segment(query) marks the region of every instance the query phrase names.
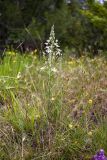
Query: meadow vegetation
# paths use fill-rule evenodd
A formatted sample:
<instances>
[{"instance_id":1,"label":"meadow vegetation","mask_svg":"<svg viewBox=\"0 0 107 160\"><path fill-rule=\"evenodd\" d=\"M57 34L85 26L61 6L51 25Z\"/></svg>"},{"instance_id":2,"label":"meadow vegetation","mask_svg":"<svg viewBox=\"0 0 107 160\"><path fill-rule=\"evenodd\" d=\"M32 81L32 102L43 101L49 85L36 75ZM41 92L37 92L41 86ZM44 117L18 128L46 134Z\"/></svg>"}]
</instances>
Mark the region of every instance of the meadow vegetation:
<instances>
[{"instance_id":1,"label":"meadow vegetation","mask_svg":"<svg viewBox=\"0 0 107 160\"><path fill-rule=\"evenodd\" d=\"M22 55L15 53L11 55L8 51L3 61L1 61L0 68L0 159L3 160L83 160L81 159L88 160L101 148L103 148L107 154L107 126L106 122L107 118L107 88L107 63L106 58L100 56L92 58L82 56L79 58L60 59L53 63L53 69L45 68L46 64L44 59L39 60L36 54Z\"/></svg>"},{"instance_id":2,"label":"meadow vegetation","mask_svg":"<svg viewBox=\"0 0 107 160\"><path fill-rule=\"evenodd\" d=\"M95 0L20 0L10 1L6 0L4 1L0 1L0 160L90 160L95 155L93 160L105 160L107 152L107 1ZM51 26L52 26L49 39L47 40ZM54 26L55 24L55 30L58 40L55 37Z\"/></svg>"}]
</instances>

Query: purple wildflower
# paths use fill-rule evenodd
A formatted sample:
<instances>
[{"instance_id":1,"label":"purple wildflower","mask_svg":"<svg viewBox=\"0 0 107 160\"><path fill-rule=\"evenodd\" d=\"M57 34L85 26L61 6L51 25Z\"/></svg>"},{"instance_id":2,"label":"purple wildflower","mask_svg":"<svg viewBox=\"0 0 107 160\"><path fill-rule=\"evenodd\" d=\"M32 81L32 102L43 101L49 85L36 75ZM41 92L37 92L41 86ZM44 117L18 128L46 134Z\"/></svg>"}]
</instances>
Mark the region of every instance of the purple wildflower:
<instances>
[{"instance_id":1,"label":"purple wildflower","mask_svg":"<svg viewBox=\"0 0 107 160\"><path fill-rule=\"evenodd\" d=\"M104 152L104 150L103 149L99 149L101 150L91 159L94 160L107 160L107 157L105 157Z\"/></svg>"}]
</instances>

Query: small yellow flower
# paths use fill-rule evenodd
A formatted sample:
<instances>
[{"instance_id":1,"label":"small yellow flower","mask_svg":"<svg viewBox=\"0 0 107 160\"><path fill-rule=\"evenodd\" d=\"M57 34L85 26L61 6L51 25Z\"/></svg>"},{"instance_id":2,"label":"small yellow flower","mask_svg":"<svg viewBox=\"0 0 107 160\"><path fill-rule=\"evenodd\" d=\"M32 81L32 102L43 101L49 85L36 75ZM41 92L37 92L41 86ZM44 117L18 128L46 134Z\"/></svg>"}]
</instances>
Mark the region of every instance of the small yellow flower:
<instances>
[{"instance_id":1,"label":"small yellow flower","mask_svg":"<svg viewBox=\"0 0 107 160\"><path fill-rule=\"evenodd\" d=\"M35 48L34 53L37 53L37 49L36 50Z\"/></svg>"},{"instance_id":2,"label":"small yellow flower","mask_svg":"<svg viewBox=\"0 0 107 160\"><path fill-rule=\"evenodd\" d=\"M71 129L73 128L73 125L71 123L67 126Z\"/></svg>"},{"instance_id":3,"label":"small yellow flower","mask_svg":"<svg viewBox=\"0 0 107 160\"><path fill-rule=\"evenodd\" d=\"M50 99L53 101L56 99L53 97Z\"/></svg>"},{"instance_id":4,"label":"small yellow flower","mask_svg":"<svg viewBox=\"0 0 107 160\"><path fill-rule=\"evenodd\" d=\"M92 136L92 131L88 132L88 135L91 136Z\"/></svg>"},{"instance_id":5,"label":"small yellow flower","mask_svg":"<svg viewBox=\"0 0 107 160\"><path fill-rule=\"evenodd\" d=\"M78 142L76 141L73 143L78 144Z\"/></svg>"},{"instance_id":6,"label":"small yellow flower","mask_svg":"<svg viewBox=\"0 0 107 160\"><path fill-rule=\"evenodd\" d=\"M35 116L37 120L38 119L40 118L40 117L39 113L38 115Z\"/></svg>"},{"instance_id":7,"label":"small yellow flower","mask_svg":"<svg viewBox=\"0 0 107 160\"><path fill-rule=\"evenodd\" d=\"M37 58L37 56L35 54L34 57L35 61Z\"/></svg>"},{"instance_id":8,"label":"small yellow flower","mask_svg":"<svg viewBox=\"0 0 107 160\"><path fill-rule=\"evenodd\" d=\"M13 63L16 63L16 60L13 60Z\"/></svg>"},{"instance_id":9,"label":"small yellow flower","mask_svg":"<svg viewBox=\"0 0 107 160\"><path fill-rule=\"evenodd\" d=\"M91 100L90 98L88 101L89 104L92 104L93 102L92 98Z\"/></svg>"},{"instance_id":10,"label":"small yellow flower","mask_svg":"<svg viewBox=\"0 0 107 160\"><path fill-rule=\"evenodd\" d=\"M13 56L17 54L13 51L7 51L6 54L9 55Z\"/></svg>"},{"instance_id":11,"label":"small yellow flower","mask_svg":"<svg viewBox=\"0 0 107 160\"><path fill-rule=\"evenodd\" d=\"M67 62L69 63L67 64L72 65L76 63L74 62L76 61L72 60Z\"/></svg>"}]
</instances>

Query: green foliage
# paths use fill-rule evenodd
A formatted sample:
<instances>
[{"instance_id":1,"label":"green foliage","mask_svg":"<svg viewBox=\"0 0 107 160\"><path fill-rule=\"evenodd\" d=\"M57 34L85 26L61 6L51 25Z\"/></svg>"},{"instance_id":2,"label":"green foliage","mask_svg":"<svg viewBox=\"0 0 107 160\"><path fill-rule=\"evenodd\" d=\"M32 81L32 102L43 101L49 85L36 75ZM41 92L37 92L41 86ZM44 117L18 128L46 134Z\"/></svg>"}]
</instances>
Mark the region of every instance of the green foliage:
<instances>
[{"instance_id":1,"label":"green foliage","mask_svg":"<svg viewBox=\"0 0 107 160\"><path fill-rule=\"evenodd\" d=\"M89 45L91 45L91 48L97 51L97 53L99 49L104 50L106 50L106 45L105 45L107 37L106 31L107 19L107 13L106 9L104 5L101 5L97 3L92 3L90 6L89 10L85 10L80 12L85 16L85 17L87 20L88 25L87 26L88 35L90 37L87 37L88 42L87 43L89 42ZM90 28L88 28L89 27L90 25Z\"/></svg>"},{"instance_id":2,"label":"green foliage","mask_svg":"<svg viewBox=\"0 0 107 160\"><path fill-rule=\"evenodd\" d=\"M107 23L107 10L106 3L102 5L94 1L86 1L82 3L78 0L72 0L70 4L65 3L65 0L59 0L61 1L55 0L56 1L47 0L41 1L43 0L39 0L32 1L34 0L18 1L20 0L10 1L6 0L0 2L1 12L0 21L1 29L0 36L4 38L1 42L6 44L13 43L11 44L17 43L17 47L20 42L27 42L27 46L30 43L40 50L43 50L44 45L43 45L48 36L50 29L53 24L55 25L55 30L57 37L61 43L61 46L64 50L67 46L71 51L75 49L75 54L80 55L89 53L92 54L98 54L99 50L105 51L107 49L106 45L107 41L107 31L106 27Z\"/></svg>"}]
</instances>

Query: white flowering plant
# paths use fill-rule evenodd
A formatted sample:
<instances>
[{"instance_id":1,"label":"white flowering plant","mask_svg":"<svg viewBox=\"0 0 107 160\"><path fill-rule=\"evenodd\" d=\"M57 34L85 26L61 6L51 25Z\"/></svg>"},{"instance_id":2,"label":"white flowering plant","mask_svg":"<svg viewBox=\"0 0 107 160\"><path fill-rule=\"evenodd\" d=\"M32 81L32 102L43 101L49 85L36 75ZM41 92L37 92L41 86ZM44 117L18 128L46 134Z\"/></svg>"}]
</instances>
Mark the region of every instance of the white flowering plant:
<instances>
[{"instance_id":1,"label":"white flowering plant","mask_svg":"<svg viewBox=\"0 0 107 160\"><path fill-rule=\"evenodd\" d=\"M51 68L52 64L52 63L58 59L58 57L61 57L62 55L60 47L58 44L58 40L55 38L54 25L51 27L51 30L49 38L46 42L45 45L46 45L45 48L44 56L47 57L48 57L48 63Z\"/></svg>"}]
</instances>

